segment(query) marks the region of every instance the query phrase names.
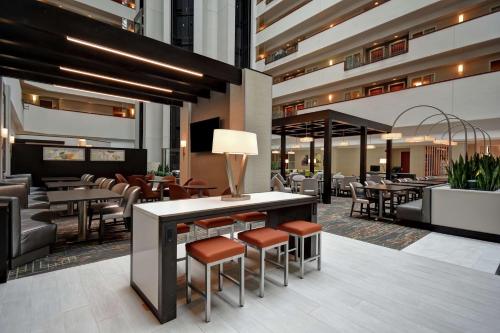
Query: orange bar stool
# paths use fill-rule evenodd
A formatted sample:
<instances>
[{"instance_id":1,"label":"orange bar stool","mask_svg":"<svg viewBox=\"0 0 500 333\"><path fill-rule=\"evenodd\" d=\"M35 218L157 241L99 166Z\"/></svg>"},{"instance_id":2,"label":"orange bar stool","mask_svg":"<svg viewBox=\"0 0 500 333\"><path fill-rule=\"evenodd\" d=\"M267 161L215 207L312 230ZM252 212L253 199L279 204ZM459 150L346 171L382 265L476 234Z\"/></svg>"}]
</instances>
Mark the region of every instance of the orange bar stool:
<instances>
[{"instance_id":1,"label":"orange bar stool","mask_svg":"<svg viewBox=\"0 0 500 333\"><path fill-rule=\"evenodd\" d=\"M267 261L279 267L284 268L284 286L288 286L288 248L289 234L286 232L266 227L246 231L238 233L238 239L247 245L253 247L259 251L259 296L264 297L265 264L266 259L265 256L267 250L275 248L285 247L285 261L284 265L267 259ZM253 274L257 273L251 272Z\"/></svg>"},{"instance_id":2,"label":"orange bar stool","mask_svg":"<svg viewBox=\"0 0 500 333\"><path fill-rule=\"evenodd\" d=\"M245 225L245 230L248 230L247 226L249 226L250 231L251 230L254 223L263 222L265 222L267 218L267 214L264 212L255 211L253 212L242 213L238 214L232 215L232 217L236 222L240 222Z\"/></svg>"},{"instance_id":3,"label":"orange bar stool","mask_svg":"<svg viewBox=\"0 0 500 333\"><path fill-rule=\"evenodd\" d=\"M186 298L188 305L191 301L191 288L203 295L205 299L205 321L209 323L211 316L211 268L215 266L219 266L218 277L218 287L219 291L223 290L223 277L227 279L239 286L239 303L240 307L244 306L244 246L238 242L222 236L210 238L196 241L186 244L186 250L187 254L186 263ZM194 259L203 265L205 269L205 291L199 289L191 283L190 258ZM239 279L237 280L223 272L223 264L238 259L239 267Z\"/></svg>"},{"instance_id":4,"label":"orange bar stool","mask_svg":"<svg viewBox=\"0 0 500 333\"><path fill-rule=\"evenodd\" d=\"M197 240L197 227L204 229L206 232L206 237L209 238L211 230L217 230L218 236L220 231L220 230L226 228L231 227L230 235L230 239L234 239L234 219L230 217L225 216L219 217L198 220L194 222L194 236Z\"/></svg>"},{"instance_id":5,"label":"orange bar stool","mask_svg":"<svg viewBox=\"0 0 500 333\"><path fill-rule=\"evenodd\" d=\"M295 251L295 258L297 258L298 250L300 249L299 261L300 263L300 278L304 278L304 269L305 263L316 260L317 262L317 271L321 270L321 232L322 228L320 224L310 222L301 220L297 220L280 224L277 228L278 229L286 232L295 238L295 248L289 250L290 252ZM315 236L316 236L316 240L315 244L316 248L316 254L305 260L304 253L304 239Z\"/></svg>"}]
</instances>

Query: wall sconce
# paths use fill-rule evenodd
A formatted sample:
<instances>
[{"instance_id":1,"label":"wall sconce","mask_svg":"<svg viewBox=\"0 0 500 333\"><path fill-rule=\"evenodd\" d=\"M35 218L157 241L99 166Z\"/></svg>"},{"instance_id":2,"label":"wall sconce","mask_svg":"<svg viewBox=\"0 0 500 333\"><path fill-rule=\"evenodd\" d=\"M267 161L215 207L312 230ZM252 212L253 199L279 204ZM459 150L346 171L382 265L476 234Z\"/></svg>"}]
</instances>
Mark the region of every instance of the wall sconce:
<instances>
[{"instance_id":1,"label":"wall sconce","mask_svg":"<svg viewBox=\"0 0 500 333\"><path fill-rule=\"evenodd\" d=\"M332 102L333 98L333 94L329 94L328 97L329 102Z\"/></svg>"},{"instance_id":2,"label":"wall sconce","mask_svg":"<svg viewBox=\"0 0 500 333\"><path fill-rule=\"evenodd\" d=\"M185 155L185 150L187 146L187 141L185 140L180 140L180 147L182 150L182 154L184 158Z\"/></svg>"},{"instance_id":3,"label":"wall sconce","mask_svg":"<svg viewBox=\"0 0 500 333\"><path fill-rule=\"evenodd\" d=\"M329 60L329 66L332 66L333 64L333 60Z\"/></svg>"},{"instance_id":4,"label":"wall sconce","mask_svg":"<svg viewBox=\"0 0 500 333\"><path fill-rule=\"evenodd\" d=\"M285 164L289 164L289 159L285 159Z\"/></svg>"},{"instance_id":5,"label":"wall sconce","mask_svg":"<svg viewBox=\"0 0 500 333\"><path fill-rule=\"evenodd\" d=\"M33 104L36 104L38 97L37 95L33 94L32 96L32 100Z\"/></svg>"},{"instance_id":6,"label":"wall sconce","mask_svg":"<svg viewBox=\"0 0 500 333\"><path fill-rule=\"evenodd\" d=\"M459 74L463 74L464 69L464 65L463 64L459 64L457 67L457 70Z\"/></svg>"},{"instance_id":7,"label":"wall sconce","mask_svg":"<svg viewBox=\"0 0 500 333\"><path fill-rule=\"evenodd\" d=\"M135 115L135 108L131 108L130 107L129 112L130 117L134 117Z\"/></svg>"},{"instance_id":8,"label":"wall sconce","mask_svg":"<svg viewBox=\"0 0 500 333\"><path fill-rule=\"evenodd\" d=\"M78 142L78 146L84 147L87 146L86 139L79 139Z\"/></svg>"},{"instance_id":9,"label":"wall sconce","mask_svg":"<svg viewBox=\"0 0 500 333\"><path fill-rule=\"evenodd\" d=\"M9 138L9 142L10 144L14 144L15 142L15 136L11 135Z\"/></svg>"},{"instance_id":10,"label":"wall sconce","mask_svg":"<svg viewBox=\"0 0 500 333\"><path fill-rule=\"evenodd\" d=\"M460 14L458 17L458 22L461 23L464 21L464 14Z\"/></svg>"},{"instance_id":11,"label":"wall sconce","mask_svg":"<svg viewBox=\"0 0 500 333\"><path fill-rule=\"evenodd\" d=\"M1 128L0 134L1 132L1 137L5 139L6 138L8 137L8 129L6 128Z\"/></svg>"}]
</instances>

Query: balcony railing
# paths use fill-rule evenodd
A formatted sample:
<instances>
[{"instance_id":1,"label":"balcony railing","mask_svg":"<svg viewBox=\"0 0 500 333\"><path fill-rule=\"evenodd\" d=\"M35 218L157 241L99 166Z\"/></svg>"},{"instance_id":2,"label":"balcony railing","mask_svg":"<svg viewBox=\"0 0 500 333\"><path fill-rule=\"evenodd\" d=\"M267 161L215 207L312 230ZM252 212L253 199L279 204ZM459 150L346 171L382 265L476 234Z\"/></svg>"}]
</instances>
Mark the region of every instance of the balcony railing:
<instances>
[{"instance_id":1,"label":"balcony railing","mask_svg":"<svg viewBox=\"0 0 500 333\"><path fill-rule=\"evenodd\" d=\"M318 107L355 100L362 99L404 91L410 89L416 89L430 86L441 83L468 78L476 76L483 75L498 71L493 69L492 70L461 76L457 74L457 77L449 79L439 81L435 81L427 84L415 85L411 85L407 86L403 89L392 91L386 91L380 94L372 95L363 95L355 98L347 99L344 97L338 100L332 102L316 103L310 103L309 101L321 98L323 96L312 96L307 98L300 102L300 108L291 109L291 106L296 106L296 104L285 104L277 105L273 106L272 115L273 119L287 117L297 115L300 111L313 108ZM362 91L367 87L358 87ZM351 91L357 90L357 88L352 88ZM279 110L276 108L279 107Z\"/></svg>"},{"instance_id":2,"label":"balcony railing","mask_svg":"<svg viewBox=\"0 0 500 333\"><path fill-rule=\"evenodd\" d=\"M319 28L295 39L297 42L293 45L296 49L292 52L288 52L284 51L289 47L284 46L278 49L271 52L268 56L264 58L266 65L287 56L292 53L297 52L298 48L298 42L300 42L315 36L316 35L330 29L335 29L338 25L347 21L366 12L390 1L391 0L381 0L371 4L367 7L360 8L349 15L349 14L342 18L337 22ZM280 53L278 57L275 54ZM262 31L262 29L258 31Z\"/></svg>"}]
</instances>

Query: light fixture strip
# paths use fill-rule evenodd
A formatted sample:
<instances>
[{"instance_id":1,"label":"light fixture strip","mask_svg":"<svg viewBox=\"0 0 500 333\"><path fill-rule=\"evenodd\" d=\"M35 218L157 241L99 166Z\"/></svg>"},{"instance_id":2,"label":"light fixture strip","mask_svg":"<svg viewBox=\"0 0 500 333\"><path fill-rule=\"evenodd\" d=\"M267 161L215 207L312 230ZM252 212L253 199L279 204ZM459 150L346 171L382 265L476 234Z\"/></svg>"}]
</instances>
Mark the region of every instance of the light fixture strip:
<instances>
[{"instance_id":1,"label":"light fixture strip","mask_svg":"<svg viewBox=\"0 0 500 333\"><path fill-rule=\"evenodd\" d=\"M116 78L98 74L93 73L74 69L66 67L60 66L60 70L74 73L87 76L103 79L120 83L123 83L135 86L161 91L169 93L172 93L172 90L150 85L140 83Z\"/></svg>"},{"instance_id":2,"label":"light fixture strip","mask_svg":"<svg viewBox=\"0 0 500 333\"><path fill-rule=\"evenodd\" d=\"M68 36L66 36L67 40L78 44L90 47L118 55L137 60L158 66L178 71L203 78L203 74L201 73L189 70L183 68L157 61L147 58L114 49L79 39Z\"/></svg>"},{"instance_id":3,"label":"light fixture strip","mask_svg":"<svg viewBox=\"0 0 500 333\"><path fill-rule=\"evenodd\" d=\"M76 88L67 87L67 86L58 85L54 85L54 87L66 89L75 91L84 92L88 93L101 95L110 97L121 98L133 101L137 101L141 102L150 103L150 101L132 98L123 96L110 94L104 93L88 90Z\"/></svg>"}]
</instances>

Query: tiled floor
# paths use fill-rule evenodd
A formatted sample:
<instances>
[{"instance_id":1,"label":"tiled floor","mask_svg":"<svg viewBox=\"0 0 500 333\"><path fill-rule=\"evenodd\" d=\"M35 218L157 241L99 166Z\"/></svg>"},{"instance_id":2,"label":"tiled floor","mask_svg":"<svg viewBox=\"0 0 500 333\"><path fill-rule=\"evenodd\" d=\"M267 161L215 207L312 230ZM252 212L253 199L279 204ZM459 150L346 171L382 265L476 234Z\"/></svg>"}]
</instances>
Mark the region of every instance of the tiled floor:
<instances>
[{"instance_id":1,"label":"tiled floor","mask_svg":"<svg viewBox=\"0 0 500 333\"><path fill-rule=\"evenodd\" d=\"M236 290L227 282L223 297L213 295L212 322L206 325L203 320L203 301L197 294L190 305L185 304L183 287L184 275L183 262L178 265L178 319L161 326L129 286L129 257L127 256L14 280L0 286L0 332L86 332L111 332L115 333L138 332L373 332L497 332L500 325L500 277L464 267L331 234L323 233L323 269L319 273L310 265L304 280L298 280L296 267L292 269L289 285L286 289L278 284L266 283L266 295L262 299L257 296L258 282L252 277L246 276L246 305L242 308L232 305L237 298ZM268 267L267 272L278 281L282 275L281 271ZM251 251L247 265L255 266L256 253ZM202 274L194 272L194 283L202 283Z\"/></svg>"},{"instance_id":2,"label":"tiled floor","mask_svg":"<svg viewBox=\"0 0 500 333\"><path fill-rule=\"evenodd\" d=\"M410 253L470 268L477 270L495 274L500 264L500 244L437 233L431 233L402 250L405 252Z\"/></svg>"}]
</instances>

